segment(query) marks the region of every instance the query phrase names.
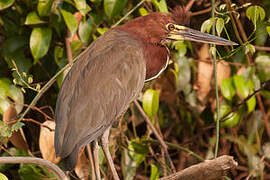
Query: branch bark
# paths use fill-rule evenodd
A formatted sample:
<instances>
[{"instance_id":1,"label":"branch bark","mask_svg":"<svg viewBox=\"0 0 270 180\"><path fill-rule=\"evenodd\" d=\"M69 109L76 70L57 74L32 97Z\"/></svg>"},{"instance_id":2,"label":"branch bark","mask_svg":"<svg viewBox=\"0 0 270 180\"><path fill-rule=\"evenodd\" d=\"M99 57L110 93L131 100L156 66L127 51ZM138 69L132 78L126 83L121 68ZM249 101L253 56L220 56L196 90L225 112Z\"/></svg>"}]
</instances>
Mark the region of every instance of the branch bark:
<instances>
[{"instance_id":1,"label":"branch bark","mask_svg":"<svg viewBox=\"0 0 270 180\"><path fill-rule=\"evenodd\" d=\"M196 180L215 180L220 178L225 175L228 172L235 168L238 164L233 158L232 156L224 155L212 160L207 160L203 162L189 167L172 175L161 178L158 180L191 180L189 179Z\"/></svg>"},{"instance_id":2,"label":"branch bark","mask_svg":"<svg viewBox=\"0 0 270 180\"><path fill-rule=\"evenodd\" d=\"M55 173L58 178L59 179L64 180L68 180L68 178L62 170L57 166L51 162L40 158L32 157L0 157L0 164L13 164L24 163L28 163L40 165L44 166L49 169L51 169Z\"/></svg>"}]
</instances>

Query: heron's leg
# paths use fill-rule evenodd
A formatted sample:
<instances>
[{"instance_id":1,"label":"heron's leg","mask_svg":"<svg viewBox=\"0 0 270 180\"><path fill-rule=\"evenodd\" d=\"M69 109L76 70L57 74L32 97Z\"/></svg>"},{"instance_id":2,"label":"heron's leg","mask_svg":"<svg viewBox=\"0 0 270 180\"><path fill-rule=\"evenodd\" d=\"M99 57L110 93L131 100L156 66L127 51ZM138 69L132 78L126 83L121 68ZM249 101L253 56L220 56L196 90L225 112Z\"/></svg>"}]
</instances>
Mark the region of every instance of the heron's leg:
<instances>
[{"instance_id":1,"label":"heron's leg","mask_svg":"<svg viewBox=\"0 0 270 180\"><path fill-rule=\"evenodd\" d=\"M93 143L89 144L85 147L87 147L87 150L89 158L91 169L91 180L96 180L95 171L95 167L93 157L93 153L91 145Z\"/></svg>"},{"instance_id":2,"label":"heron's leg","mask_svg":"<svg viewBox=\"0 0 270 180\"><path fill-rule=\"evenodd\" d=\"M114 180L119 180L119 178L113 162L111 155L109 151L109 138L110 126L104 133L101 138L102 147L106 158L109 165L109 167L112 173Z\"/></svg>"},{"instance_id":3,"label":"heron's leg","mask_svg":"<svg viewBox=\"0 0 270 180\"><path fill-rule=\"evenodd\" d=\"M93 142L93 147L94 163L95 171L97 180L101 180L99 165L99 152L100 146L99 148L98 142L99 141L95 140Z\"/></svg>"}]
</instances>

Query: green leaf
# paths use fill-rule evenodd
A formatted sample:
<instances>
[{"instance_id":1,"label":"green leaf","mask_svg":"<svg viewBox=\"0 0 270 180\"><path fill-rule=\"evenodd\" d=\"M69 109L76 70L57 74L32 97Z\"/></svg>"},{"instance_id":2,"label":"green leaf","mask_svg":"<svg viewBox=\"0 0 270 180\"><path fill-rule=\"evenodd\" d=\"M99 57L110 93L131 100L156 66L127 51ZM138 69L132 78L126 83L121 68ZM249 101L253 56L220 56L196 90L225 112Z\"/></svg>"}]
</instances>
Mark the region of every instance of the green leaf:
<instances>
[{"instance_id":1,"label":"green leaf","mask_svg":"<svg viewBox=\"0 0 270 180\"><path fill-rule=\"evenodd\" d=\"M83 43L88 44L90 37L92 30L93 32L94 27L92 22L90 18L88 20L84 21L84 20L80 22L79 28L78 32L79 36Z\"/></svg>"},{"instance_id":2,"label":"green leaf","mask_svg":"<svg viewBox=\"0 0 270 180\"><path fill-rule=\"evenodd\" d=\"M156 0L152 0L152 2L158 11L163 13L167 13L168 14L169 13L167 5L166 0L159 0L161 1Z\"/></svg>"},{"instance_id":3,"label":"green leaf","mask_svg":"<svg viewBox=\"0 0 270 180\"><path fill-rule=\"evenodd\" d=\"M54 58L57 65L60 66L60 61L62 57L63 59L64 52L64 48L60 46L55 46L54 53Z\"/></svg>"},{"instance_id":4,"label":"green leaf","mask_svg":"<svg viewBox=\"0 0 270 180\"><path fill-rule=\"evenodd\" d=\"M122 12L125 7L127 3L127 0L104 0L104 8L105 14L109 17L107 18L111 19L118 15Z\"/></svg>"},{"instance_id":5,"label":"green leaf","mask_svg":"<svg viewBox=\"0 0 270 180\"><path fill-rule=\"evenodd\" d=\"M220 36L224 28L224 20L222 18L218 18L216 24L216 28L218 36Z\"/></svg>"},{"instance_id":6,"label":"green leaf","mask_svg":"<svg viewBox=\"0 0 270 180\"><path fill-rule=\"evenodd\" d=\"M53 2L53 0L39 0L37 8L38 12L40 16L46 16L50 15L51 9Z\"/></svg>"},{"instance_id":7,"label":"green leaf","mask_svg":"<svg viewBox=\"0 0 270 180\"><path fill-rule=\"evenodd\" d=\"M240 121L240 112L233 112L228 116L220 123L221 125L221 127L225 127L230 128L236 126ZM220 107L220 114L219 118L220 118L226 114L231 111L231 107L230 106L226 104L222 104ZM215 115L215 121L216 119L216 113Z\"/></svg>"},{"instance_id":8,"label":"green leaf","mask_svg":"<svg viewBox=\"0 0 270 180\"><path fill-rule=\"evenodd\" d=\"M139 8L139 12L141 16L145 16L149 14L149 12L144 8Z\"/></svg>"},{"instance_id":9,"label":"green leaf","mask_svg":"<svg viewBox=\"0 0 270 180\"><path fill-rule=\"evenodd\" d=\"M41 58L46 55L49 49L52 36L52 30L48 28L44 27L37 27L33 29L30 38L30 46L31 52L34 58L35 59L34 64Z\"/></svg>"},{"instance_id":10,"label":"green leaf","mask_svg":"<svg viewBox=\"0 0 270 180\"><path fill-rule=\"evenodd\" d=\"M136 141L138 140L132 140L131 142L130 140L130 144L132 147L133 151L139 154L147 155L149 153L149 149L147 145L145 144L141 144L138 142Z\"/></svg>"},{"instance_id":11,"label":"green leaf","mask_svg":"<svg viewBox=\"0 0 270 180\"><path fill-rule=\"evenodd\" d=\"M256 57L255 62L258 68L258 75L261 81L266 81L270 79L270 56L265 55L261 55Z\"/></svg>"},{"instance_id":12,"label":"green leaf","mask_svg":"<svg viewBox=\"0 0 270 180\"><path fill-rule=\"evenodd\" d=\"M242 97L243 95L243 98L246 98L249 94L249 88L246 82L245 81L244 77L241 75L237 75L239 76L234 76L233 78L234 84L236 88L239 92Z\"/></svg>"},{"instance_id":13,"label":"green leaf","mask_svg":"<svg viewBox=\"0 0 270 180\"><path fill-rule=\"evenodd\" d=\"M45 23L45 22L41 20L35 11L29 13L28 14L25 21L25 25L27 25L40 24Z\"/></svg>"},{"instance_id":14,"label":"green leaf","mask_svg":"<svg viewBox=\"0 0 270 180\"><path fill-rule=\"evenodd\" d=\"M142 105L143 103L143 108L147 115L151 118L157 113L159 106L159 95L157 91L152 89L149 89L144 93L143 98Z\"/></svg>"},{"instance_id":15,"label":"green leaf","mask_svg":"<svg viewBox=\"0 0 270 180\"><path fill-rule=\"evenodd\" d=\"M256 99L255 95L253 96L246 102L248 109L248 113L249 113L255 110L256 104ZM252 94L254 91L254 85L252 80L248 80L248 84L247 82L248 85L250 94Z\"/></svg>"},{"instance_id":16,"label":"green leaf","mask_svg":"<svg viewBox=\"0 0 270 180\"><path fill-rule=\"evenodd\" d=\"M203 22L203 23L201 27L201 32L205 32L210 33L210 31L212 27L214 22L214 18L211 18L207 20Z\"/></svg>"},{"instance_id":17,"label":"green leaf","mask_svg":"<svg viewBox=\"0 0 270 180\"><path fill-rule=\"evenodd\" d=\"M137 153L135 148L138 148L138 143L135 144L134 142L135 140L131 141L130 141L128 145L129 155L136 164L136 168L137 167L145 160L145 155L147 154ZM147 146L146 148L148 149Z\"/></svg>"},{"instance_id":18,"label":"green leaf","mask_svg":"<svg viewBox=\"0 0 270 180\"><path fill-rule=\"evenodd\" d=\"M16 121L16 123L12 125L12 131L16 131L19 130L23 125L24 127L24 123L18 121L17 123Z\"/></svg>"},{"instance_id":19,"label":"green leaf","mask_svg":"<svg viewBox=\"0 0 270 180\"><path fill-rule=\"evenodd\" d=\"M268 33L270 37L270 26L266 26L266 30Z\"/></svg>"},{"instance_id":20,"label":"green leaf","mask_svg":"<svg viewBox=\"0 0 270 180\"><path fill-rule=\"evenodd\" d=\"M31 180L29 179L38 180L42 180L46 178L52 177L53 175L51 174L47 175L48 171L46 169L34 164L25 164L21 166L18 172L19 172L20 179L23 180Z\"/></svg>"},{"instance_id":21,"label":"green leaf","mask_svg":"<svg viewBox=\"0 0 270 180\"><path fill-rule=\"evenodd\" d=\"M5 112L10 105L10 102L6 99L8 99L8 97L12 99L15 103L15 108L18 114L20 113L23 107L24 102L24 98L23 94L20 89L11 83L9 79L5 78L0 78L0 113L1 113Z\"/></svg>"},{"instance_id":22,"label":"green leaf","mask_svg":"<svg viewBox=\"0 0 270 180\"><path fill-rule=\"evenodd\" d=\"M11 137L12 133L12 131L10 127L2 121L0 121L0 133L1 137ZM1 104L1 99L0 102Z\"/></svg>"},{"instance_id":23,"label":"green leaf","mask_svg":"<svg viewBox=\"0 0 270 180\"><path fill-rule=\"evenodd\" d=\"M62 9L60 10L63 16L65 22L67 26L71 33L72 38L77 30L78 26L76 18L74 17L72 13L69 12Z\"/></svg>"},{"instance_id":24,"label":"green leaf","mask_svg":"<svg viewBox=\"0 0 270 180\"><path fill-rule=\"evenodd\" d=\"M14 55L15 51L17 51L17 50L25 48L25 47L29 42L28 43L28 38L23 36L13 36L9 38L1 43L1 53L3 53L5 55Z\"/></svg>"},{"instance_id":25,"label":"green leaf","mask_svg":"<svg viewBox=\"0 0 270 180\"><path fill-rule=\"evenodd\" d=\"M71 47L72 53L75 57L77 53L82 49L83 43L80 41L79 41L75 40L77 41L72 41L71 43Z\"/></svg>"},{"instance_id":26,"label":"green leaf","mask_svg":"<svg viewBox=\"0 0 270 180\"><path fill-rule=\"evenodd\" d=\"M88 7L88 3L87 5L86 0L74 0L76 7L82 14L84 17L91 9L89 5Z\"/></svg>"},{"instance_id":27,"label":"green leaf","mask_svg":"<svg viewBox=\"0 0 270 180\"><path fill-rule=\"evenodd\" d=\"M97 32L101 35L105 33L107 30L108 32L108 28L104 27L105 28L99 28L101 27L97 28Z\"/></svg>"},{"instance_id":28,"label":"green leaf","mask_svg":"<svg viewBox=\"0 0 270 180\"><path fill-rule=\"evenodd\" d=\"M151 164L151 173L150 180L155 180L159 179L159 171L157 167L153 164Z\"/></svg>"},{"instance_id":29,"label":"green leaf","mask_svg":"<svg viewBox=\"0 0 270 180\"><path fill-rule=\"evenodd\" d=\"M254 46L250 44L247 44L245 47L245 54L251 53L253 55L255 52L256 51Z\"/></svg>"},{"instance_id":30,"label":"green leaf","mask_svg":"<svg viewBox=\"0 0 270 180\"><path fill-rule=\"evenodd\" d=\"M8 179L5 175L0 172L0 180L8 180Z\"/></svg>"},{"instance_id":31,"label":"green leaf","mask_svg":"<svg viewBox=\"0 0 270 180\"><path fill-rule=\"evenodd\" d=\"M221 92L222 94L227 100L232 101L232 99L235 95L236 94L235 89L233 85L233 81L232 78L227 78L229 79L222 79L220 89L221 87Z\"/></svg>"},{"instance_id":32,"label":"green leaf","mask_svg":"<svg viewBox=\"0 0 270 180\"><path fill-rule=\"evenodd\" d=\"M183 41L175 41L173 42L172 43L172 47L173 47L178 51L177 54L180 58L181 57L185 56L185 55L187 51L187 44Z\"/></svg>"},{"instance_id":33,"label":"green leaf","mask_svg":"<svg viewBox=\"0 0 270 180\"><path fill-rule=\"evenodd\" d=\"M258 20L264 20L265 18L265 12L263 8L259 6L251 6L247 8L246 13L246 14L249 20L250 19L252 21L255 27L256 30L256 24Z\"/></svg>"},{"instance_id":34,"label":"green leaf","mask_svg":"<svg viewBox=\"0 0 270 180\"><path fill-rule=\"evenodd\" d=\"M16 0L1 0L0 3L0 11L5 9L11 6L15 1Z\"/></svg>"},{"instance_id":35,"label":"green leaf","mask_svg":"<svg viewBox=\"0 0 270 180\"><path fill-rule=\"evenodd\" d=\"M124 148L121 152L121 168L123 176L123 179L128 180L133 180L136 174L136 170L137 168L136 163L132 158L130 154L131 153L133 153L126 148Z\"/></svg>"},{"instance_id":36,"label":"green leaf","mask_svg":"<svg viewBox=\"0 0 270 180\"><path fill-rule=\"evenodd\" d=\"M180 69L176 71L179 73L177 73L176 90L177 92L182 91L186 94L185 95L189 94L191 90L191 86L190 82L191 78L191 65L189 60L191 60L184 57L180 57L181 53L179 50L179 55L177 52L175 60L177 61L177 65L179 65L174 67Z\"/></svg>"}]
</instances>

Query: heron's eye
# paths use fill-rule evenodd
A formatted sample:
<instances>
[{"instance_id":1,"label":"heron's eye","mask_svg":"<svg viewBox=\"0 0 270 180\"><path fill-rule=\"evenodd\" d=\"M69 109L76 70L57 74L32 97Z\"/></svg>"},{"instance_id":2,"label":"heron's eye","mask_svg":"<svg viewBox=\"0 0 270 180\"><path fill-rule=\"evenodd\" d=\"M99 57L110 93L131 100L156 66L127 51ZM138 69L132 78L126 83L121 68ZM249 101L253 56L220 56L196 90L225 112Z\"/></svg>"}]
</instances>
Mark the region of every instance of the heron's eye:
<instances>
[{"instance_id":1,"label":"heron's eye","mask_svg":"<svg viewBox=\"0 0 270 180\"><path fill-rule=\"evenodd\" d=\"M168 30L171 31L175 30L175 26L173 24L169 24L167 27Z\"/></svg>"}]
</instances>

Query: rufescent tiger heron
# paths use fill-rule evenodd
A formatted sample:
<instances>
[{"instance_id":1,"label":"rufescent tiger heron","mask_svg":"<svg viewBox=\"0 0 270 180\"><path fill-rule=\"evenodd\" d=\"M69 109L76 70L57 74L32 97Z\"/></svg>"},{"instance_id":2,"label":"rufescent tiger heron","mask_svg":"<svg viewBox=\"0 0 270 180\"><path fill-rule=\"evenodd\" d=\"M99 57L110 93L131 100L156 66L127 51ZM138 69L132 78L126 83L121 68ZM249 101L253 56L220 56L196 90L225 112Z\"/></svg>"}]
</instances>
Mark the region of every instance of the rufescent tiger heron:
<instances>
[{"instance_id":1,"label":"rufescent tiger heron","mask_svg":"<svg viewBox=\"0 0 270 180\"><path fill-rule=\"evenodd\" d=\"M222 38L197 31L184 26L189 20L189 14L181 6L174 10L172 14L164 14L156 12L148 15L131 20L120 26L111 29L95 40L82 54L72 67L62 83L62 87L59 94L56 106L56 118L55 145L56 155L62 157L68 171L75 167L77 162L79 149L92 142L97 147L97 140L101 135L101 144L114 179L119 179L109 152L108 145L108 139L110 127L123 115L128 108L131 102L136 99L144 86L144 82L152 80L161 74L165 69L168 63L169 55L167 44L170 40L177 41L181 41L186 40L221 45L235 45L237 44ZM98 160L95 164L96 176L99 178ZM94 149L94 159L97 160L97 154Z\"/></svg>"}]
</instances>

